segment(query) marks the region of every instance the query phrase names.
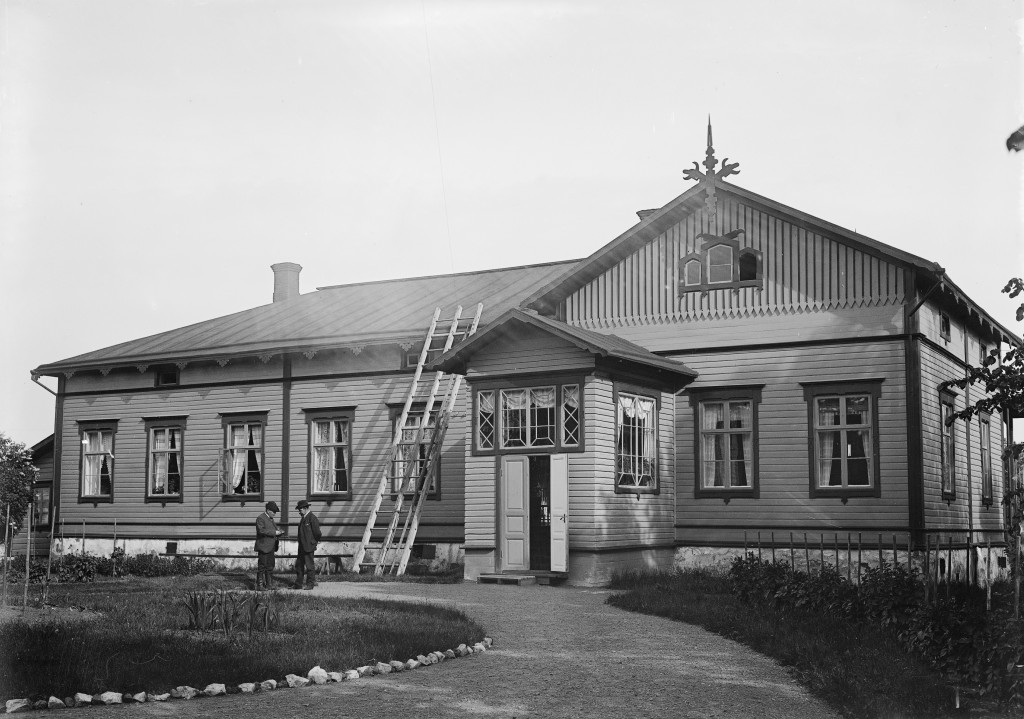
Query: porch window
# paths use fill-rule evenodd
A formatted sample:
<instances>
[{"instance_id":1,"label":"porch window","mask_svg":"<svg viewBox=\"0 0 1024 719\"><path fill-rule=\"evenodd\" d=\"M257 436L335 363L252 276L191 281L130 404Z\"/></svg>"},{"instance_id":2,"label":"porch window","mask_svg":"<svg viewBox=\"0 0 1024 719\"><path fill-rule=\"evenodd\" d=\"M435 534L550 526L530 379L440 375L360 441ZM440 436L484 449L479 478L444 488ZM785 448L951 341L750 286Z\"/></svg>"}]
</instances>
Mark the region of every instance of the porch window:
<instances>
[{"instance_id":1,"label":"porch window","mask_svg":"<svg viewBox=\"0 0 1024 719\"><path fill-rule=\"evenodd\" d=\"M950 500L955 499L956 492L955 479L955 437L953 424L955 409L955 402L954 395L943 391L940 395L941 476L941 490L943 498Z\"/></svg>"},{"instance_id":2,"label":"porch window","mask_svg":"<svg viewBox=\"0 0 1024 719\"><path fill-rule=\"evenodd\" d=\"M82 429L81 482L81 499L89 501L111 501L114 476L114 426L106 427L90 427Z\"/></svg>"},{"instance_id":3,"label":"porch window","mask_svg":"<svg viewBox=\"0 0 1024 719\"><path fill-rule=\"evenodd\" d=\"M495 433L495 411L494 404L495 400L493 391L482 391L477 394L477 449L494 449Z\"/></svg>"},{"instance_id":4,"label":"porch window","mask_svg":"<svg viewBox=\"0 0 1024 719\"><path fill-rule=\"evenodd\" d=\"M991 506L993 499L993 477L991 457L991 426L989 416L982 415L980 419L980 444L982 475L982 502L987 506Z\"/></svg>"},{"instance_id":5,"label":"porch window","mask_svg":"<svg viewBox=\"0 0 1024 719\"><path fill-rule=\"evenodd\" d=\"M263 488L264 438L264 423L260 421L233 421L226 424L225 431L225 447L223 451L222 470L224 495L237 498L262 495Z\"/></svg>"},{"instance_id":6,"label":"porch window","mask_svg":"<svg viewBox=\"0 0 1024 719\"><path fill-rule=\"evenodd\" d=\"M555 387L539 387L526 389L502 390L500 394L501 398L502 448L541 447L553 447L555 443Z\"/></svg>"},{"instance_id":7,"label":"porch window","mask_svg":"<svg viewBox=\"0 0 1024 719\"><path fill-rule=\"evenodd\" d=\"M577 446L580 442L580 408L579 385L563 385L561 389L562 393L561 419L562 435L561 445L566 446Z\"/></svg>"},{"instance_id":8,"label":"porch window","mask_svg":"<svg viewBox=\"0 0 1024 719\"><path fill-rule=\"evenodd\" d=\"M154 499L180 498L182 490L182 460L183 428L179 426L171 426L157 427L149 428L149 472L147 496Z\"/></svg>"},{"instance_id":9,"label":"porch window","mask_svg":"<svg viewBox=\"0 0 1024 719\"><path fill-rule=\"evenodd\" d=\"M350 491L351 444L351 417L326 417L314 419L311 423L311 457L312 461L310 495L328 495L345 494Z\"/></svg>"},{"instance_id":10,"label":"porch window","mask_svg":"<svg viewBox=\"0 0 1024 719\"><path fill-rule=\"evenodd\" d=\"M880 496L879 476L877 407L880 394L880 380L845 383L805 384L805 396L808 400L811 453L811 496Z\"/></svg>"},{"instance_id":11,"label":"porch window","mask_svg":"<svg viewBox=\"0 0 1024 719\"><path fill-rule=\"evenodd\" d=\"M630 491L641 490L654 491L657 487L656 476L656 438L657 404L655 398L623 392L617 394L616 457L616 488Z\"/></svg>"},{"instance_id":12,"label":"porch window","mask_svg":"<svg viewBox=\"0 0 1024 719\"><path fill-rule=\"evenodd\" d=\"M410 409L403 427L401 439L392 462L391 474L392 482L392 492L397 493L403 490L404 483L407 494L417 481L424 476L431 443L436 426L437 412L432 411L417 442L417 435L424 421L425 407ZM428 494L437 494L439 470L440 466L439 457L435 456L433 460L434 464ZM396 428L401 415L400 409L392 418ZM404 482L408 476L411 482Z\"/></svg>"}]
</instances>

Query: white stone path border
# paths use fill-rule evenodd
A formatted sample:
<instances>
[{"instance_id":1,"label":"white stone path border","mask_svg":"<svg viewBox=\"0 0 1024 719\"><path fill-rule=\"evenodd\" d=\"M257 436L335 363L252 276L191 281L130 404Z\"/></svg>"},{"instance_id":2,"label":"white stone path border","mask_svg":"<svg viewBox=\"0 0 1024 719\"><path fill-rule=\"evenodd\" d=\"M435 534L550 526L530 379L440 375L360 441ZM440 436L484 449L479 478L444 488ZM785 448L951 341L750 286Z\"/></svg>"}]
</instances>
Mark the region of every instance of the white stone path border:
<instances>
[{"instance_id":1,"label":"white stone path border","mask_svg":"<svg viewBox=\"0 0 1024 719\"><path fill-rule=\"evenodd\" d=\"M385 674L411 670L453 659L483 652L492 646L493 640L486 636L482 641L471 645L461 644L453 649L432 652L403 662L396 660L361 666L356 669L330 672L318 666L311 669L305 677L294 674L285 675L286 684L279 684L274 678L259 682L248 682L237 685L238 693L249 694L260 691L301 687L353 680L378 674ZM70 706L106 705L129 703L160 702L172 699L191 699L229 694L226 685L221 683L211 683L201 690L188 686L178 686L169 693L157 694L142 692L132 695L110 692L92 696L81 692L65 700L52 696L48 700L12 699L6 701L6 714L33 710L58 709Z\"/></svg>"}]
</instances>

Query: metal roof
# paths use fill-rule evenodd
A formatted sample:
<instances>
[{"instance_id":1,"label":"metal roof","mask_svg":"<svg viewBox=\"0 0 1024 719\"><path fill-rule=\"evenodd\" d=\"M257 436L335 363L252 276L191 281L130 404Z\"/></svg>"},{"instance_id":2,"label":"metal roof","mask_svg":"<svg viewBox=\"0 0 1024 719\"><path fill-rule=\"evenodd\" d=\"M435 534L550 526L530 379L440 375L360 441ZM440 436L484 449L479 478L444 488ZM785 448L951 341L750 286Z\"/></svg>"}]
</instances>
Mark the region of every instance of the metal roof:
<instances>
[{"instance_id":1,"label":"metal roof","mask_svg":"<svg viewBox=\"0 0 1024 719\"><path fill-rule=\"evenodd\" d=\"M577 260L483 271L332 286L277 302L38 366L33 375L54 375L63 371L225 357L398 341L422 336L437 305L451 309L460 304L467 308L481 302L485 305L481 325L517 305L528 295L579 261Z\"/></svg>"}]
</instances>

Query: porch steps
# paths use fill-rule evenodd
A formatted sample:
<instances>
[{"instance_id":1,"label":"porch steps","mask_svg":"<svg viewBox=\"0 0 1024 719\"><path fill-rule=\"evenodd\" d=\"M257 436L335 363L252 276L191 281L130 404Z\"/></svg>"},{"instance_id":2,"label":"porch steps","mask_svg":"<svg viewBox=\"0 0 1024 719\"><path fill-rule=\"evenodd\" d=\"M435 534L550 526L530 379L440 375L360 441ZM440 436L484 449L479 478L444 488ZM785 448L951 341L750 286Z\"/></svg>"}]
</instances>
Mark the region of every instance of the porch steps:
<instances>
[{"instance_id":1,"label":"porch steps","mask_svg":"<svg viewBox=\"0 0 1024 719\"><path fill-rule=\"evenodd\" d=\"M524 586L533 584L542 585L558 585L564 583L568 577L568 572L556 572L538 571L540 572L516 573L498 573L482 574L478 576L478 583L485 584L494 584Z\"/></svg>"}]
</instances>

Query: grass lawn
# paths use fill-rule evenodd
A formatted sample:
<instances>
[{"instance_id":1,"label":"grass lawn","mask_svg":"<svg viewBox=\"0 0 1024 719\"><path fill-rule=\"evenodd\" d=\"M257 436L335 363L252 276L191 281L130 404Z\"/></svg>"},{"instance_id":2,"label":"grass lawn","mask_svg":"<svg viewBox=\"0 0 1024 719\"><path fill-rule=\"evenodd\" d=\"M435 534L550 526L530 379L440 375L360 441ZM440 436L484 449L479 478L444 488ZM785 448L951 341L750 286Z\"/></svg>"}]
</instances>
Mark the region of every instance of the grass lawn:
<instances>
[{"instance_id":1,"label":"grass lawn","mask_svg":"<svg viewBox=\"0 0 1024 719\"><path fill-rule=\"evenodd\" d=\"M940 719L946 717L1001 716L989 707L982 707L962 697L961 710L955 710L954 691L930 666L914 658L874 627L819 615L775 612L764 607L748 605L730 591L725 575L704 571L691 571L674 573L622 575L611 586L625 592L610 596L607 603L620 608L691 623L742 643L790 668L794 675L813 692L845 716L860 719Z\"/></svg>"},{"instance_id":2,"label":"grass lawn","mask_svg":"<svg viewBox=\"0 0 1024 719\"><path fill-rule=\"evenodd\" d=\"M247 590L252 583L243 575L206 575L191 577L105 580L92 583L50 585L48 603L62 608L81 607L89 612L60 611L35 621L11 620L0 623L0 698L71 696L76 692L95 694L105 691L161 693L181 684L201 688L215 682L230 686L269 679L281 680L289 672L303 676L316 664L328 671L342 671L378 661L401 660L482 640L485 630L458 610L422 603L316 597L302 592L271 592L258 595L280 619L270 632L236 632L229 641L222 631L188 631L189 613L183 602L187 591ZM33 586L29 595L39 597L40 588Z\"/></svg>"}]
</instances>

